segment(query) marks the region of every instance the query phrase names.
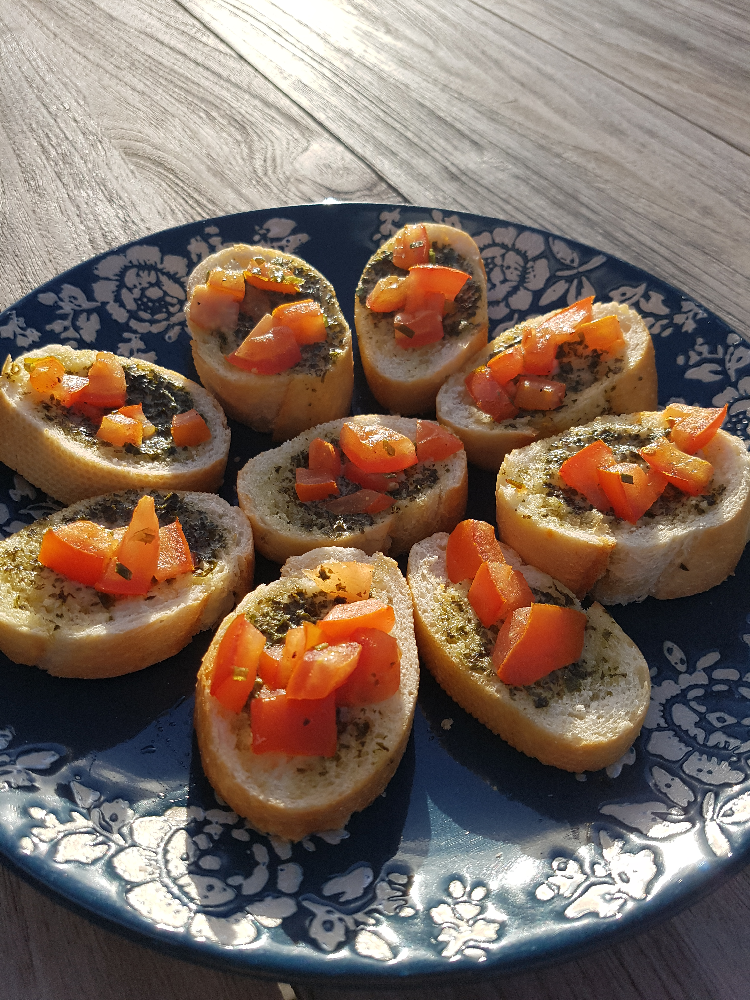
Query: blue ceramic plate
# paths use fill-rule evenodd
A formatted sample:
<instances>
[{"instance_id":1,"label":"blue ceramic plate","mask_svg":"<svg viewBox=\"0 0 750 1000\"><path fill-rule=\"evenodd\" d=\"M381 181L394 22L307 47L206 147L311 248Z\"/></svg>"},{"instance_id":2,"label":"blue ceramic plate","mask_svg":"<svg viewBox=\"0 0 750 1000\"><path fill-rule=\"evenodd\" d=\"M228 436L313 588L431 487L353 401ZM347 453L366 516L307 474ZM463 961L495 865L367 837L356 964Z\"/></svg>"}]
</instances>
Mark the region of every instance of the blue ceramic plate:
<instances>
[{"instance_id":1,"label":"blue ceramic plate","mask_svg":"<svg viewBox=\"0 0 750 1000\"><path fill-rule=\"evenodd\" d=\"M734 578L702 596L615 609L615 616L647 656L653 679L653 701L641 737L620 763L602 772L577 776L546 767L514 751L459 709L427 675L423 680L413 737L388 791L340 832L310 837L296 847L257 834L215 797L201 770L191 726L193 680L209 636L200 636L179 655L140 673L101 682L62 680L4 660L0 726L0 849L19 866L49 888L93 914L198 960L285 979L325 976L379 979L518 969L567 957L672 913L748 861L750 854L750 691L749 558L744 557ZM55 341L144 357L195 377L182 313L186 277L197 261L230 242L262 243L302 255L332 279L349 320L357 277L376 246L404 223L431 218L469 230L483 250L493 331L592 293L631 304L641 312L655 340L661 399L729 407L728 429L745 438L750 404L750 347L703 306L637 268L560 237L494 219L397 206L330 204L241 214L172 229L88 261L36 290L0 316L0 337L10 354ZM6 535L59 506L4 466L0 472L0 527ZM235 502L233 471L271 442L235 425L225 497ZM470 515L494 520L493 476L472 470ZM376 408L359 373L354 404L356 413ZM257 579L272 579L277 569L262 563Z\"/></svg>"}]
</instances>

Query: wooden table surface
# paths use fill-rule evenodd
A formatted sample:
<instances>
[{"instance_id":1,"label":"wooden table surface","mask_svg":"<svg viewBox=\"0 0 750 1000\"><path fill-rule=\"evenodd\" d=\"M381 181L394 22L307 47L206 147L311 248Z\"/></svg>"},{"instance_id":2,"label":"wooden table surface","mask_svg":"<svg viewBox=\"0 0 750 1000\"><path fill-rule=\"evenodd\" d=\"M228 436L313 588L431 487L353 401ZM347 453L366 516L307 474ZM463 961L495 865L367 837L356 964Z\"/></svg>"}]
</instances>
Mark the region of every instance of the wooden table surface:
<instances>
[{"instance_id":1,"label":"wooden table surface","mask_svg":"<svg viewBox=\"0 0 750 1000\"><path fill-rule=\"evenodd\" d=\"M602 5L589 0L352 0L14 0L0 5L0 311L53 275L98 253L157 230L213 215L324 200L414 203L505 218L565 235L637 264L703 302L746 336L750 333L750 22L742 0L614 0ZM359 991L295 982L299 1000L411 995L416 998L598 998L705 998L731 1000L750 993L750 936L747 870L689 909L617 946L545 970L412 990ZM95 925L0 865L0 930L3 943L0 995L5 1000L266 999L293 995L286 986L188 964Z\"/></svg>"}]
</instances>

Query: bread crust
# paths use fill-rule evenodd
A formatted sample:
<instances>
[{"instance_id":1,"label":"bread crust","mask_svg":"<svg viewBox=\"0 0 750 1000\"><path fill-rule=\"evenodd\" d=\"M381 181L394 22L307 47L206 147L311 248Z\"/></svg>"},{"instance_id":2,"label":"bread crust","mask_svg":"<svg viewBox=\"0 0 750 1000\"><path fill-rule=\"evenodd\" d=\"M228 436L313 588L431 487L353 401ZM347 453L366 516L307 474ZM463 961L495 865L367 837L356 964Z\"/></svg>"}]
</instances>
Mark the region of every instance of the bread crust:
<instances>
[{"instance_id":1,"label":"bread crust","mask_svg":"<svg viewBox=\"0 0 750 1000\"><path fill-rule=\"evenodd\" d=\"M355 515L333 521L318 521L314 512L318 505L300 504L294 492L294 458L307 453L311 441L317 436L337 442L342 424L349 421L388 426L415 441L417 424L416 419L379 415L357 415L319 425L276 448L262 453L249 461L238 474L237 488L240 505L252 523L256 547L267 558L280 562L313 549L333 545L358 547L370 554L380 551L396 555L408 551L412 544L435 530L451 530L462 517L466 507L468 484L466 458L463 450L440 462L424 464L436 470L436 482L418 495L405 498L390 509L371 516ZM307 508L313 511L308 518L304 513Z\"/></svg>"},{"instance_id":2,"label":"bread crust","mask_svg":"<svg viewBox=\"0 0 750 1000\"><path fill-rule=\"evenodd\" d=\"M265 247L237 244L211 255L197 265L188 280L185 311L195 368L203 385L218 399L228 415L259 432L271 433L274 442L286 440L316 424L342 416L349 412L353 387L353 363L351 333L338 304L333 287L323 275L301 258ZM217 267L239 271L249 266L252 257L284 262L287 266L299 268L316 283L318 290L314 297L329 312L342 331L322 373L299 370L299 366L275 375L260 375L240 369L226 361L225 355L231 352L241 339L236 337L223 349L218 333L206 330L193 322L190 307L193 290L205 282L210 270ZM252 318L257 322L270 308L264 307L262 292L258 298L259 305Z\"/></svg>"},{"instance_id":3,"label":"bread crust","mask_svg":"<svg viewBox=\"0 0 750 1000\"><path fill-rule=\"evenodd\" d=\"M469 235L450 226L428 222L425 226L431 244L451 247L469 263L471 276L480 289L480 298L468 331L457 336L445 337L437 343L418 348L404 349L397 345L394 336L394 313L374 313L355 295L354 311L359 351L368 385L378 402L392 413L409 415L434 412L436 394L447 377L463 365L465 361L486 344L488 331L486 276L479 248ZM393 250L401 230L382 245L376 256L386 250Z\"/></svg>"},{"instance_id":4,"label":"bread crust","mask_svg":"<svg viewBox=\"0 0 750 1000\"><path fill-rule=\"evenodd\" d=\"M503 346L518 340L524 328L536 327L560 310L532 319L504 332L465 364L460 372L448 379L438 393L436 408L438 420L464 441L469 461L491 471L497 471L508 452L560 432L571 426L588 422L603 413L619 414L652 409L657 406L657 376L654 351L650 333L639 314L627 305L611 302L593 304L594 320L606 315L617 315L626 344L622 352L614 357L611 373L578 392L568 392L562 405L554 410L522 414L510 420L498 422L477 408L463 381L468 373L483 365Z\"/></svg>"},{"instance_id":5,"label":"bread crust","mask_svg":"<svg viewBox=\"0 0 750 1000\"><path fill-rule=\"evenodd\" d=\"M63 427L45 419L38 394L31 389L24 360L55 355L71 371L85 371L94 363L97 351L78 350L62 345L50 345L23 354L14 363L8 356L0 380L0 460L51 496L66 504L111 492L134 488L188 490L214 492L222 485L230 442L230 434L223 411L212 396L201 386L177 373L140 359L117 359L134 371L157 374L180 389L187 391L211 431L211 439L191 449L190 457L175 461L167 457L146 463L136 461L123 449L117 449L95 442L84 443L67 433Z\"/></svg>"},{"instance_id":6,"label":"bread crust","mask_svg":"<svg viewBox=\"0 0 750 1000\"><path fill-rule=\"evenodd\" d=\"M138 670L178 653L198 631L211 627L245 593L253 580L254 552L250 524L240 510L215 495L195 492L167 493L150 492L164 511L164 524L174 519L166 510L187 510L222 533L223 541L212 564L197 562L196 571L154 586L146 597L117 598L110 605L101 602L94 588L75 583L42 566L36 559L44 532L55 525L85 518L110 527L126 523L128 515L102 519L98 512L104 507L132 510L142 492L131 491L81 501L43 519L0 542L0 650L17 663L37 666L55 676L94 679L118 676ZM189 536L189 516L180 519Z\"/></svg>"},{"instance_id":7,"label":"bread crust","mask_svg":"<svg viewBox=\"0 0 750 1000\"><path fill-rule=\"evenodd\" d=\"M342 828L354 812L364 809L383 791L398 767L409 737L417 695L419 671L409 589L395 562L379 553L370 556L358 549L328 548L289 561L283 568L281 579L252 591L220 626L199 671L196 693L195 726L204 770L213 787L233 809L259 831L295 842L315 832ZM330 560L371 562L373 569L372 595L392 604L396 612L395 634L401 651L401 683L399 691L385 702L349 711L370 725L365 740L358 750L341 746L349 730L340 735L339 752L334 759L296 757L279 753L252 755L249 713L231 714L209 692L216 651L224 633L237 614L252 613L266 597L281 600L292 591L314 593L319 589L303 571Z\"/></svg>"},{"instance_id":8,"label":"bread crust","mask_svg":"<svg viewBox=\"0 0 750 1000\"><path fill-rule=\"evenodd\" d=\"M440 533L415 545L409 555L408 580L414 601L415 629L420 657L442 687L459 705L516 749L545 763L568 771L596 770L618 761L638 735L649 704L650 684L648 665L636 646L598 603L586 610L589 621L580 665L586 680L577 680L582 689L568 691L564 681L551 682L548 687L511 688L499 681L490 662L470 668L461 660L461 642L448 642L447 628L453 614L456 639L461 630L481 632L481 626L466 598L468 584L451 584L444 565L448 534ZM532 589L541 590L557 600L581 608L569 590L539 571L523 563L508 547L502 547L507 559L523 573ZM456 597L448 606L442 602L446 594ZM489 640L497 633L495 628L486 634Z\"/></svg>"},{"instance_id":9,"label":"bread crust","mask_svg":"<svg viewBox=\"0 0 750 1000\"><path fill-rule=\"evenodd\" d=\"M733 572L744 548L750 528L750 458L741 440L721 430L701 454L715 466L709 502L683 495L670 486L672 501L658 501L652 510L654 516L644 516L634 525L600 513L580 498L575 509L560 495L543 488L544 483L565 487L557 472L563 459L603 434L611 444L613 435L643 437L640 447L650 433L663 436L670 424L661 412L643 412L628 415L601 417L591 423L509 453L498 474L496 496L499 535L524 558L564 582L579 598L587 593L604 604L625 604L652 596L664 600L700 593L717 585ZM554 452L554 463L546 458Z\"/></svg>"}]
</instances>

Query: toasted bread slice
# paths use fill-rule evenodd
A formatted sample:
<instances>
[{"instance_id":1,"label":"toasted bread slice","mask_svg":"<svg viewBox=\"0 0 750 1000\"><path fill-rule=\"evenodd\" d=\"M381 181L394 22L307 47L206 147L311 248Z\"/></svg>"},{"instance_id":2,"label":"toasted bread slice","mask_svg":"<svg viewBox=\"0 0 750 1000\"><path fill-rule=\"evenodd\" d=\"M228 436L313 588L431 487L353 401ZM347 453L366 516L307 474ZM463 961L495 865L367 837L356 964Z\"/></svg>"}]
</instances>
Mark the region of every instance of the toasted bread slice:
<instances>
[{"instance_id":1,"label":"toasted bread slice","mask_svg":"<svg viewBox=\"0 0 750 1000\"><path fill-rule=\"evenodd\" d=\"M467 498L467 470L465 454L462 450L441 461L421 463L408 470L404 481L393 494L395 506L375 514L333 514L323 502L300 503L295 492L295 469L307 465L309 445L317 436L337 444L343 419L316 426L277 448L262 453L249 461L239 473L237 487L240 505L252 522L256 547L260 553L277 562L313 549L331 545L355 546L369 553L381 551L396 555L408 551L412 544L436 530L451 530L463 516ZM385 425L415 440L417 424L416 419L378 415L360 415L347 419L354 422ZM338 481L342 494L359 488L340 477Z\"/></svg>"},{"instance_id":2,"label":"toasted bread slice","mask_svg":"<svg viewBox=\"0 0 750 1000\"><path fill-rule=\"evenodd\" d=\"M394 335L394 313L376 313L366 307L366 298L380 278L390 275L404 276L407 272L392 264L392 256L398 233L383 244L366 266L355 295L355 324L360 354L366 378L372 392L380 404L393 413L408 415L434 412L436 395L443 382L487 342L488 328L486 275L479 249L473 239L463 231L442 224L425 223L435 263L466 271L472 276L456 298L456 310L444 318L444 338L439 342L421 347L404 349L397 344Z\"/></svg>"},{"instance_id":3,"label":"toasted bread slice","mask_svg":"<svg viewBox=\"0 0 750 1000\"><path fill-rule=\"evenodd\" d=\"M271 432L274 441L283 441L318 423L342 416L349 412L353 387L353 362L350 330L342 313L332 286L323 275L301 258L264 247L238 244L211 255L197 265L188 280L185 313L192 340L193 360L201 382L220 401L228 416L261 432ZM274 375L257 374L237 368L226 360L263 316L281 303L310 298L316 300L325 313L328 324L326 342L301 346L302 360L288 370ZM236 327L208 330L198 325L190 312L194 289L204 284L210 271L218 267L230 272L242 272L258 257L291 270L302 280L298 295L262 291L248 284Z\"/></svg>"},{"instance_id":4,"label":"toasted bread slice","mask_svg":"<svg viewBox=\"0 0 750 1000\"><path fill-rule=\"evenodd\" d=\"M559 370L550 377L567 385L565 399L559 408L546 411L522 411L514 418L498 422L476 406L465 385L465 378L468 373L488 362L490 358L519 342L524 329L540 325L557 311L532 319L502 333L466 363L461 371L447 380L438 394L436 405L438 419L463 440L469 461L491 471L498 471L505 453L578 424L587 422L604 413L622 414L657 407L657 377L653 345L649 331L638 313L626 305L610 302L593 304L594 320L610 314L618 318L626 346L613 356L590 351L580 340L562 344L558 349Z\"/></svg>"},{"instance_id":5,"label":"toasted bread slice","mask_svg":"<svg viewBox=\"0 0 750 1000\"><path fill-rule=\"evenodd\" d=\"M720 583L733 572L745 546L750 526L750 458L741 440L721 430L700 454L714 465L714 476L706 496L688 496L671 485L635 525L594 509L582 495L565 485L559 474L561 463L597 438L605 440L621 462L638 460L635 450L668 437L669 423L661 412L644 412L627 415L599 417L591 423L513 451L505 458L497 478L497 521L500 538L518 551L523 558L561 580L580 598L586 593L605 604L625 604L651 596L665 600L700 593Z\"/></svg>"},{"instance_id":6,"label":"toasted bread slice","mask_svg":"<svg viewBox=\"0 0 750 1000\"><path fill-rule=\"evenodd\" d=\"M179 519L193 556L195 571L154 585L146 596L113 597L66 578L39 563L38 554L44 533L50 528L83 519L114 529L126 526L142 492L129 491L81 501L32 524L0 542L0 650L15 662L37 666L56 676L94 679L117 676L139 670L176 654L198 632L208 628L227 613L252 584L254 553L250 526L243 513L214 494L152 491L161 526Z\"/></svg>"},{"instance_id":7,"label":"toasted bread slice","mask_svg":"<svg viewBox=\"0 0 750 1000\"><path fill-rule=\"evenodd\" d=\"M445 556L448 535L442 532L415 545L410 552L407 575L414 602L415 628L420 656L442 687L463 708L516 749L547 764L569 771L596 770L616 762L637 737L650 702L649 666L636 646L598 603L589 607L583 652L579 662L555 671L528 687L510 687L499 680L491 660L498 627L487 629L480 624L468 600L469 581L453 584L447 576ZM506 560L522 572L537 600L581 608L573 594L547 574L523 563L508 546L502 546Z\"/></svg>"},{"instance_id":8,"label":"toasted bread slice","mask_svg":"<svg viewBox=\"0 0 750 1000\"><path fill-rule=\"evenodd\" d=\"M26 363L51 355L61 360L68 374L85 376L97 356L94 350L78 350L62 345L49 345L20 356L14 361L7 357L0 380L0 460L54 498L66 503L125 489L174 489L212 492L219 489L223 479L231 437L223 411L212 396L198 384L174 372L138 358L119 358L125 373L128 404L142 403L144 414L156 425L156 433L139 448L115 447L97 439L98 422L74 408L69 409L32 390ZM171 435L172 415L195 408L203 417L212 435L206 442L187 448L175 448Z\"/></svg>"},{"instance_id":9,"label":"toasted bread slice","mask_svg":"<svg viewBox=\"0 0 750 1000\"><path fill-rule=\"evenodd\" d=\"M343 828L353 812L366 808L384 789L397 769L409 737L416 701L419 673L410 593L395 561L378 553L372 557L357 549L334 548L314 551L286 562L280 579L247 595L233 614L223 621L202 663L196 691L195 722L202 763L209 781L230 807L262 832L297 842L313 832ZM323 617L334 600L316 584L314 569L329 561L363 561L373 566L371 595L393 606L396 614L395 634L401 651L400 689L384 702L338 710L339 737L336 757L302 757L279 753L254 754L248 708L237 714L228 711L209 693L213 666L220 639L237 614L244 614L273 642L278 642L289 628L309 619Z\"/></svg>"}]
</instances>

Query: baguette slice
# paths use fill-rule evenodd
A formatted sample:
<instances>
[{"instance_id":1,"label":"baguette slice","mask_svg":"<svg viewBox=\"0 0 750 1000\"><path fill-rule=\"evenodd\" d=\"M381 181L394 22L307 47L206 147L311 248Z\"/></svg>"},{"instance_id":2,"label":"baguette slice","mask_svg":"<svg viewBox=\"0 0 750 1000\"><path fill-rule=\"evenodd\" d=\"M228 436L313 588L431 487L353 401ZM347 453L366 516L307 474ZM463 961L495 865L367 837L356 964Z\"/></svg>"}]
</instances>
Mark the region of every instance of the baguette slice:
<instances>
[{"instance_id":1,"label":"baguette slice","mask_svg":"<svg viewBox=\"0 0 750 1000\"><path fill-rule=\"evenodd\" d=\"M78 350L62 345L49 345L20 356L15 362L7 357L0 380L0 460L54 498L66 503L125 489L166 489L216 491L222 484L231 437L223 411L210 394L198 384L174 372L138 358L119 358L125 371L129 404L143 401L144 412L157 426L157 434L137 453L125 448L117 448L96 439L97 424L44 399L31 388L24 361L51 356L59 358L69 374L86 375L97 355L94 350ZM210 440L190 448L173 449L170 429L172 414L196 408L212 431Z\"/></svg>"},{"instance_id":2,"label":"baguette slice","mask_svg":"<svg viewBox=\"0 0 750 1000\"><path fill-rule=\"evenodd\" d=\"M400 761L409 737L416 702L419 674L410 592L395 562L379 553L372 557L357 549L329 548L291 559L283 566L281 579L252 591L221 624L199 671L196 695L195 724L204 771L215 789L234 811L246 818L259 831L297 842L313 832L343 828L353 812L364 809L385 789ZM275 643L290 627L301 623L305 609L313 609L313 617L323 617L331 603L315 581L315 570L325 561L363 561L374 566L371 595L392 605L396 613L395 635L401 651L401 679L399 691L382 703L338 710L339 736L338 752L334 758L292 756L280 753L253 754L249 711L230 713L209 692L215 654L224 633L237 614L244 614Z\"/></svg>"},{"instance_id":3,"label":"baguette slice","mask_svg":"<svg viewBox=\"0 0 750 1000\"><path fill-rule=\"evenodd\" d=\"M444 380L487 342L488 328L486 275L478 246L468 234L447 225L425 223L436 263L468 272L472 279L458 295L458 303L472 300L465 312L460 330L447 334L438 343L406 350L397 344L394 335L394 313L376 313L367 308L365 300L377 281L387 275L405 276L407 272L392 264L392 252L399 234L386 241L366 265L355 296L355 323L360 354L366 378L372 392L380 404L392 412L407 415L434 412L436 395ZM446 315L444 326L448 332L459 324Z\"/></svg>"},{"instance_id":4,"label":"baguette slice","mask_svg":"<svg viewBox=\"0 0 750 1000\"><path fill-rule=\"evenodd\" d=\"M538 326L557 311L532 319L502 333L466 363L461 372L448 379L439 392L436 405L438 419L463 440L469 461L491 471L497 471L504 457L509 451L609 412L617 414L655 408L657 404L657 377L653 345L649 331L638 313L626 305L611 302L593 304L594 320L606 315L617 315L626 345L616 356L603 355L594 369L589 367L593 354L576 342L559 347L560 371L551 377L566 384L567 391L563 404L555 410L522 412L515 418L498 422L477 407L465 386L466 375L518 341L525 328Z\"/></svg>"},{"instance_id":5,"label":"baguette slice","mask_svg":"<svg viewBox=\"0 0 750 1000\"><path fill-rule=\"evenodd\" d=\"M333 287L321 273L299 257L263 247L238 244L211 255L197 265L188 280L185 314L192 341L193 360L201 382L219 401L228 415L258 431L271 433L274 441L283 441L318 423L349 413L353 386L353 362L350 330L338 303ZM279 304L308 298L314 298L324 311L329 324L326 342L302 346L302 360L291 369L274 375L262 375L240 369L227 361L226 356L235 350L259 320ZM245 270L256 256L289 268L305 280L298 295L264 292L247 284L238 327L208 330L194 323L191 314L192 295L197 286L204 284L210 271L217 267L232 272Z\"/></svg>"},{"instance_id":6,"label":"baguette slice","mask_svg":"<svg viewBox=\"0 0 750 1000\"><path fill-rule=\"evenodd\" d=\"M605 439L620 460L632 461L637 449L668 436L669 423L661 412L644 412L627 415L599 417L593 422L513 451L505 459L498 474L496 494L498 531L501 539L517 550L523 558L564 582L580 598L586 593L605 604L625 604L652 596L661 600L689 596L716 586L732 573L744 549L750 527L750 458L741 440L721 430L699 455L714 464L714 476L706 496L691 497L670 486L635 525L594 509L578 492L567 487L558 474L563 461L597 438Z\"/></svg>"},{"instance_id":7,"label":"baguette slice","mask_svg":"<svg viewBox=\"0 0 750 1000\"><path fill-rule=\"evenodd\" d=\"M93 588L70 580L39 564L37 556L46 529L83 518L112 529L127 525L141 492L128 491L81 501L40 520L0 542L0 650L14 662L38 666L56 676L94 679L117 676L139 670L176 654L198 632L208 628L226 614L252 583L254 552L250 526L243 513L214 494L151 491L162 527L179 518L195 562L194 572L154 585L147 595L115 598L100 594Z\"/></svg>"},{"instance_id":8,"label":"baguette slice","mask_svg":"<svg viewBox=\"0 0 750 1000\"><path fill-rule=\"evenodd\" d=\"M618 761L638 735L649 704L650 682L648 665L636 645L598 603L589 607L583 653L577 664L557 670L531 686L511 687L498 680L491 657L498 628L484 629L468 601L468 581L453 585L447 576L445 558L448 535L441 532L413 546L408 559L408 580L414 601L415 629L421 658L443 688L464 709L515 748L545 764L576 772L599 769ZM548 575L524 563L508 546L501 546L507 561L522 572L537 600L581 608L572 593Z\"/></svg>"},{"instance_id":9,"label":"baguette slice","mask_svg":"<svg viewBox=\"0 0 750 1000\"><path fill-rule=\"evenodd\" d=\"M280 562L313 549L331 545L358 547L371 554L380 550L395 555L406 552L414 542L438 529L451 530L463 516L467 499L467 466L463 449L442 461L420 463L405 487L394 507L373 515L363 514L334 515L327 510L322 502L300 503L295 492L295 468L306 465L310 442L318 436L337 444L343 419L317 426L276 448L262 453L249 461L239 473L237 487L239 502L252 523L256 548L267 558ZM415 440L417 424L416 419L378 415L361 415L346 419L353 422L385 425ZM339 477L341 492L358 488Z\"/></svg>"}]
</instances>

